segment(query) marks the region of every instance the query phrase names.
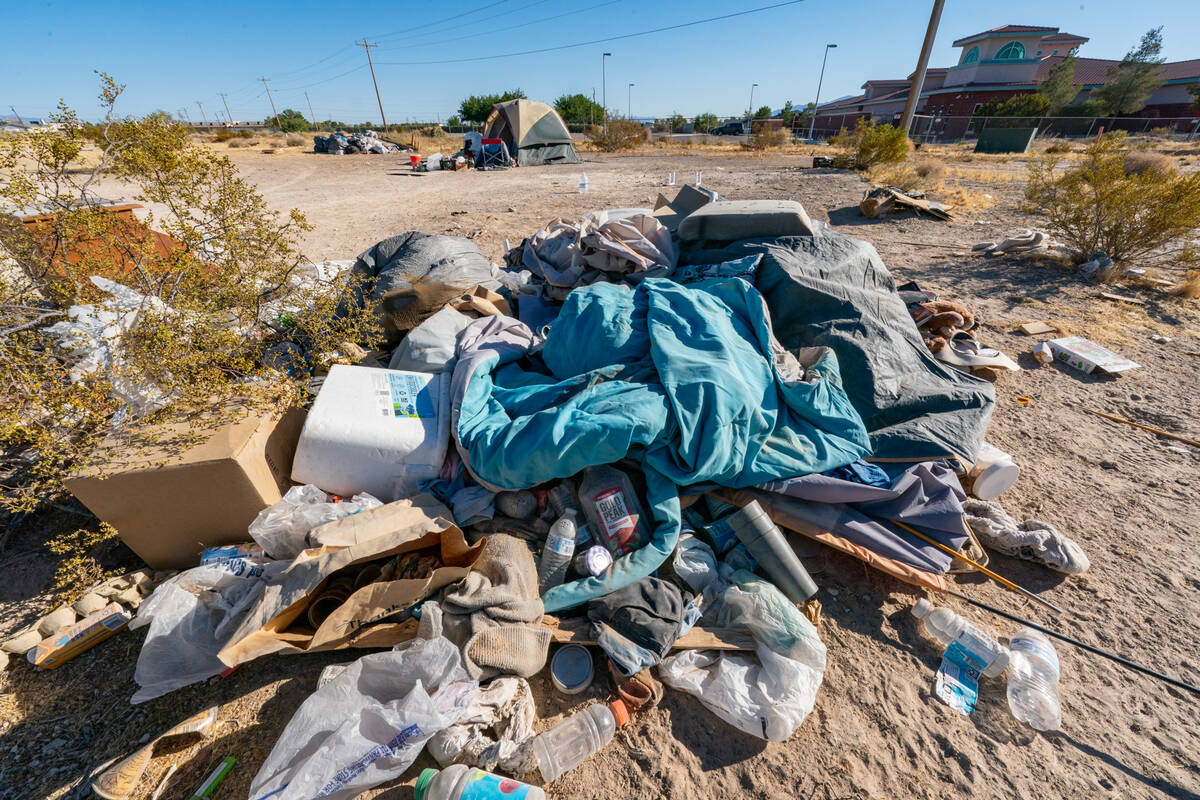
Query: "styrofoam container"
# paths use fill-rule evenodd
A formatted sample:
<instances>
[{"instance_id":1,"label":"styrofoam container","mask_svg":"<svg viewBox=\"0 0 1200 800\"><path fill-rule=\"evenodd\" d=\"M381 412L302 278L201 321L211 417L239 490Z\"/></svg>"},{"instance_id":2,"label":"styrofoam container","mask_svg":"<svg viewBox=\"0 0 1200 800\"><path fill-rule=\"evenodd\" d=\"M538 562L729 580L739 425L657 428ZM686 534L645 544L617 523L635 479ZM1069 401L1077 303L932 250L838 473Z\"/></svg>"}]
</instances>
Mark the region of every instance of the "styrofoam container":
<instances>
[{"instance_id":1,"label":"styrofoam container","mask_svg":"<svg viewBox=\"0 0 1200 800\"><path fill-rule=\"evenodd\" d=\"M449 442L450 414L450 376L334 364L326 378L309 413L298 442L291 475L293 482L314 484L329 493L348 497L365 491L386 502L414 495L419 481L437 476Z\"/></svg>"},{"instance_id":2,"label":"styrofoam container","mask_svg":"<svg viewBox=\"0 0 1200 800\"><path fill-rule=\"evenodd\" d=\"M968 474L968 484L970 493L981 500L992 500L1009 490L1016 482L1019 477L1020 469L1009 454L983 441L979 455Z\"/></svg>"}]
</instances>

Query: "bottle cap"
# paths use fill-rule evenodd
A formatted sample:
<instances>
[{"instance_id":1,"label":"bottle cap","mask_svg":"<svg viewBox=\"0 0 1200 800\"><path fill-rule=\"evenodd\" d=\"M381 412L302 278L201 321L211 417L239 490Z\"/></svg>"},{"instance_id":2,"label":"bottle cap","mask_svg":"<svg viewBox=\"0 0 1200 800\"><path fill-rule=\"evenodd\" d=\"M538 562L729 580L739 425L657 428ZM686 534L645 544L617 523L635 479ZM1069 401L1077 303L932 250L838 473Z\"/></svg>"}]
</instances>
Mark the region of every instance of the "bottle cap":
<instances>
[{"instance_id":1,"label":"bottle cap","mask_svg":"<svg viewBox=\"0 0 1200 800\"><path fill-rule=\"evenodd\" d=\"M623 700L618 699L609 704L611 710L618 728L622 727L629 722L630 716L629 709Z\"/></svg>"},{"instance_id":2,"label":"bottle cap","mask_svg":"<svg viewBox=\"0 0 1200 800\"><path fill-rule=\"evenodd\" d=\"M911 608L911 614L918 619L924 619L932 609L932 605L927 598L922 598Z\"/></svg>"},{"instance_id":3,"label":"bottle cap","mask_svg":"<svg viewBox=\"0 0 1200 800\"><path fill-rule=\"evenodd\" d=\"M435 777L439 774L439 770L430 768L426 768L421 773L416 782L414 789L415 800L424 800L429 786Z\"/></svg>"}]
</instances>

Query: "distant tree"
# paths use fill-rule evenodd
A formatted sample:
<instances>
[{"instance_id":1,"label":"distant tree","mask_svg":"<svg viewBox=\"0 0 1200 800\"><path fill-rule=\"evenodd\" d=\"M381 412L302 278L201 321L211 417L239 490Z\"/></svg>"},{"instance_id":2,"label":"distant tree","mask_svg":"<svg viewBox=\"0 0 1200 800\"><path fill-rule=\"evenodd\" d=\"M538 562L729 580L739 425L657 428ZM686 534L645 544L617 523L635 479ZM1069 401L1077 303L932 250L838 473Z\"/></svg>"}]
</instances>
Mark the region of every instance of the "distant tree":
<instances>
[{"instance_id":1,"label":"distant tree","mask_svg":"<svg viewBox=\"0 0 1200 800\"><path fill-rule=\"evenodd\" d=\"M782 119L784 127L790 128L792 125L798 112L794 107L791 100L787 100L783 106L780 112L777 116Z\"/></svg>"},{"instance_id":2,"label":"distant tree","mask_svg":"<svg viewBox=\"0 0 1200 800\"><path fill-rule=\"evenodd\" d=\"M291 132L306 131L311 129L310 123L300 112L290 108L279 111L279 122L284 132Z\"/></svg>"},{"instance_id":3,"label":"distant tree","mask_svg":"<svg viewBox=\"0 0 1200 800\"><path fill-rule=\"evenodd\" d=\"M758 108L753 114L753 119L768 119L772 117L772 111L771 106L765 105Z\"/></svg>"},{"instance_id":4,"label":"distant tree","mask_svg":"<svg viewBox=\"0 0 1200 800\"><path fill-rule=\"evenodd\" d=\"M1161 74L1160 65L1166 60L1161 56L1162 42L1162 26L1145 32L1136 48L1130 50L1118 64L1107 71L1107 84L1092 92L1091 97L1102 103L1106 114L1134 114L1141 110L1153 91L1165 84Z\"/></svg>"},{"instance_id":5,"label":"distant tree","mask_svg":"<svg viewBox=\"0 0 1200 800\"><path fill-rule=\"evenodd\" d=\"M714 113L706 112L697 115L693 121L695 130L700 131L706 131L719 125L719 119Z\"/></svg>"},{"instance_id":6,"label":"distant tree","mask_svg":"<svg viewBox=\"0 0 1200 800\"><path fill-rule=\"evenodd\" d=\"M572 95L563 95L557 98L553 104L555 109L566 122L575 123L586 123L590 124L602 122L604 118L604 110L602 106L580 92Z\"/></svg>"},{"instance_id":7,"label":"distant tree","mask_svg":"<svg viewBox=\"0 0 1200 800\"><path fill-rule=\"evenodd\" d=\"M1066 57L1049 71L1047 78L1038 86L1038 93L1048 101L1048 115L1057 115L1074 100L1079 92L1079 87L1075 84L1074 77L1077 60L1078 48L1072 48Z\"/></svg>"},{"instance_id":8,"label":"distant tree","mask_svg":"<svg viewBox=\"0 0 1200 800\"><path fill-rule=\"evenodd\" d=\"M459 116L468 121L480 123L484 122L491 111L493 105L515 99L526 99L526 94L518 88L500 94L474 95L467 98L462 101L459 108Z\"/></svg>"},{"instance_id":9,"label":"distant tree","mask_svg":"<svg viewBox=\"0 0 1200 800\"><path fill-rule=\"evenodd\" d=\"M462 126L462 119L457 115L452 115L447 119L446 124L447 127L458 127Z\"/></svg>"},{"instance_id":10,"label":"distant tree","mask_svg":"<svg viewBox=\"0 0 1200 800\"><path fill-rule=\"evenodd\" d=\"M810 121L813 116L815 108L815 104L810 101L805 105L803 109L798 110L794 115L791 127L796 128L803 128L809 125Z\"/></svg>"},{"instance_id":11,"label":"distant tree","mask_svg":"<svg viewBox=\"0 0 1200 800\"><path fill-rule=\"evenodd\" d=\"M677 112L661 120L656 120L656 126L661 125L662 128L670 132L675 133L681 132L687 123L687 119Z\"/></svg>"}]
</instances>

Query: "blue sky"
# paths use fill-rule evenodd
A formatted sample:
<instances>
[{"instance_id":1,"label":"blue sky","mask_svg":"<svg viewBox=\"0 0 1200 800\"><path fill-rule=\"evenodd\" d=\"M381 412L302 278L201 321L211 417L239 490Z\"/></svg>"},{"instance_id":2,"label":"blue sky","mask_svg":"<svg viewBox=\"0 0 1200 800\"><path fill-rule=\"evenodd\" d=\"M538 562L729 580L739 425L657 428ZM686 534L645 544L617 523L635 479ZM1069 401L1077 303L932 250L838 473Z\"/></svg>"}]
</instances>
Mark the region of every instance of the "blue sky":
<instances>
[{"instance_id":1,"label":"blue sky","mask_svg":"<svg viewBox=\"0 0 1200 800\"><path fill-rule=\"evenodd\" d=\"M352 44L364 37L380 45L372 53L389 122L447 118L465 95L521 87L532 98L550 101L561 93L602 93L601 53L607 50L608 107L640 117L706 112L730 116L747 107L754 82L754 104L780 107L788 98L800 106L814 98L824 43L833 42L821 97L826 100L854 93L868 77L904 77L913 70L933 0L848 1L810 0L719 21L608 42L500 59L493 56L614 37L777 4L782 0L459 0L449 3L420 0L356 3L261 0L186 2L23 0L4 9L5 88L0 93L0 115L10 115L10 103L24 116L45 116L62 97L86 118L96 117L94 69L106 70L128 86L118 111L138 115L159 108L200 119L199 100L210 120L225 110L218 92L225 92L234 119L260 119L271 113L259 76L269 77L276 104L307 112L306 89L318 119L378 120L379 114L363 49ZM954 64L953 39L1003 24L1047 25L1091 38L1082 55L1119 59L1148 28L1163 24L1167 59L1200 58L1200 13L1194 0L1088 0L1084 2L948 0L931 66ZM483 57L483 61L431 63Z\"/></svg>"}]
</instances>

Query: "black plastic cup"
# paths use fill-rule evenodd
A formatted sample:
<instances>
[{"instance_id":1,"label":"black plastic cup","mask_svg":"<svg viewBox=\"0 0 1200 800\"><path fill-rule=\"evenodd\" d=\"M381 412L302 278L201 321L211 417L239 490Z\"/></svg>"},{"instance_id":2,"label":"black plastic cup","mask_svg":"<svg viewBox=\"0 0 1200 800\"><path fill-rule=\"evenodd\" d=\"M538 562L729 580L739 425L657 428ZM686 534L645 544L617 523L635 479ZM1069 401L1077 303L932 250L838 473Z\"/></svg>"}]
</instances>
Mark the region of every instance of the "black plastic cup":
<instances>
[{"instance_id":1,"label":"black plastic cup","mask_svg":"<svg viewBox=\"0 0 1200 800\"><path fill-rule=\"evenodd\" d=\"M776 585L794 603L803 603L816 594L819 589L787 541L783 533L757 501L752 501L727 519L738 538Z\"/></svg>"}]
</instances>

